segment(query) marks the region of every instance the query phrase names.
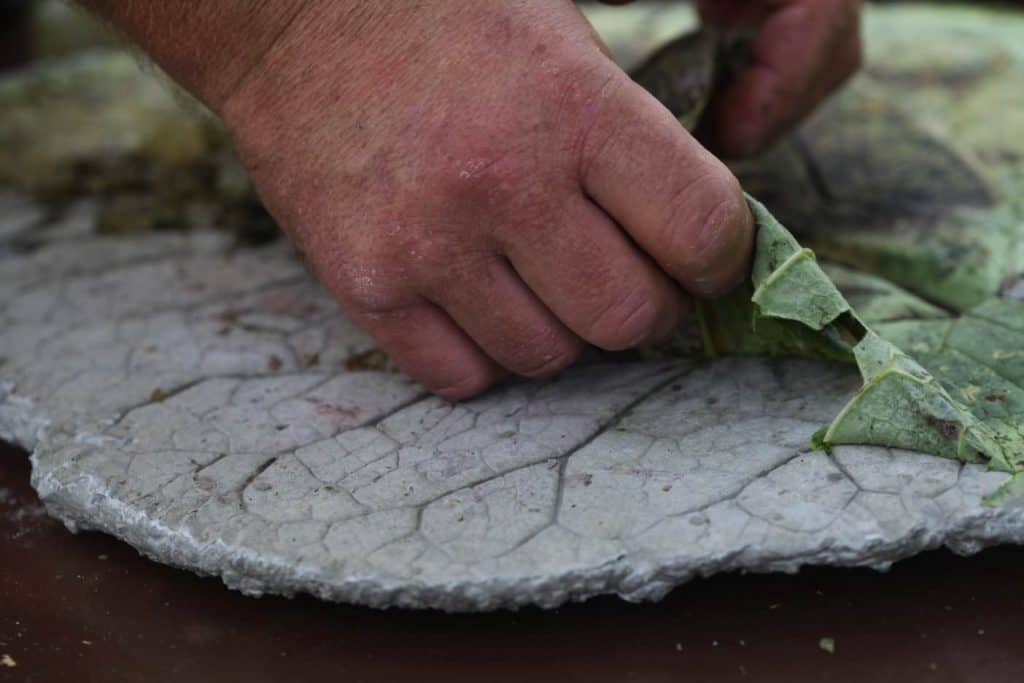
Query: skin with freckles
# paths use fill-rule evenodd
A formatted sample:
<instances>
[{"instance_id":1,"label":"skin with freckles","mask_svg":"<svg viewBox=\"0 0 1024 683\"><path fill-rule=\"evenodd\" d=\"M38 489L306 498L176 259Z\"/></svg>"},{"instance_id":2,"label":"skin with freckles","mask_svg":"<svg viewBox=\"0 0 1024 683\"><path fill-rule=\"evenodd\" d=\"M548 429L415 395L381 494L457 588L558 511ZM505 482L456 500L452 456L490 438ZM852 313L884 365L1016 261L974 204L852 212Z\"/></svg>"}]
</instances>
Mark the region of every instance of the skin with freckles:
<instances>
[{"instance_id":1,"label":"skin with freckles","mask_svg":"<svg viewBox=\"0 0 1024 683\"><path fill-rule=\"evenodd\" d=\"M404 370L441 396L457 400L477 394L508 374L545 376L571 365L585 344L620 350L665 337L689 310L693 298L722 295L746 276L752 244L752 220L737 181L722 163L614 63L588 23L569 0L327 1L168 3L97 0L91 4L137 39L166 69L225 119L264 203L302 251L319 279ZM857 66L857 3L847 0L700 2L701 13L717 23L759 25L751 64L714 105L714 139L728 154L752 154L793 125ZM836 64L837 45L852 51Z\"/></svg>"}]
</instances>

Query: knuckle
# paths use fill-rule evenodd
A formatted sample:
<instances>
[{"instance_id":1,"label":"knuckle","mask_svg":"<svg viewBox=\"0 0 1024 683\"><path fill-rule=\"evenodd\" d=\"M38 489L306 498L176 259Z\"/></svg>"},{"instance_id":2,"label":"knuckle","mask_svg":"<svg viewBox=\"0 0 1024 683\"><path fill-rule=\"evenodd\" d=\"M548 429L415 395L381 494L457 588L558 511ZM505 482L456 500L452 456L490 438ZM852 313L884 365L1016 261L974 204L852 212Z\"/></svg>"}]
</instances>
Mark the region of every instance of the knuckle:
<instances>
[{"instance_id":1,"label":"knuckle","mask_svg":"<svg viewBox=\"0 0 1024 683\"><path fill-rule=\"evenodd\" d=\"M503 204L503 211L492 216L493 222L489 228L488 239L492 240L501 251L510 247L523 248L536 248L547 243L550 233L558 227L552 220L563 212L558 201L568 195L563 189L550 185L544 186L538 182L532 181L522 185L514 196L509 196Z\"/></svg>"},{"instance_id":2,"label":"knuckle","mask_svg":"<svg viewBox=\"0 0 1024 683\"><path fill-rule=\"evenodd\" d=\"M522 347L529 350L519 353L517 358L510 364L510 369L523 376L532 378L549 376L570 367L578 360L582 350L582 344L571 336L545 333L538 344Z\"/></svg>"},{"instance_id":3,"label":"knuckle","mask_svg":"<svg viewBox=\"0 0 1024 683\"><path fill-rule=\"evenodd\" d=\"M430 199L428 203L449 216L457 215L472 216L474 223L486 225L495 218L516 210L524 197L528 198L544 188L540 176L551 176L550 164L540 157L544 149L544 130L548 123L530 108L523 106L520 119L512 119L508 112L488 112L490 116L459 120L444 127L449 137L451 128L459 129L457 139L445 139L424 146L430 147L417 164L419 194Z\"/></svg>"},{"instance_id":4,"label":"knuckle","mask_svg":"<svg viewBox=\"0 0 1024 683\"><path fill-rule=\"evenodd\" d=\"M438 222L409 222L376 230L369 244L357 249L346 270L348 280L366 291L371 303L376 300L380 289L386 296L394 290L402 291L412 289L434 292L442 292L460 282L464 282L480 269L481 250L473 248L472 235L465 235L456 225L445 225Z\"/></svg>"},{"instance_id":5,"label":"knuckle","mask_svg":"<svg viewBox=\"0 0 1024 683\"><path fill-rule=\"evenodd\" d=\"M447 148L442 150L441 159L457 159L456 163L438 164L425 180L426 184L436 189L439 194L455 202L490 205L503 198L505 194L516 191L526 173L521 155L499 130L483 128L469 134L487 141L466 145L469 149Z\"/></svg>"},{"instance_id":6,"label":"knuckle","mask_svg":"<svg viewBox=\"0 0 1024 683\"><path fill-rule=\"evenodd\" d=\"M399 312L406 307L406 297L396 291L393 287L379 283L372 276L364 275L349 278L343 285L346 291L341 299L358 314L365 316L378 317Z\"/></svg>"},{"instance_id":7,"label":"knuckle","mask_svg":"<svg viewBox=\"0 0 1024 683\"><path fill-rule=\"evenodd\" d=\"M569 184L550 168L540 165L535 157L518 151L507 151L502 158L477 167L468 178L447 177L441 181L437 194L447 206L444 210L452 220L450 225L423 231L419 237L419 261L445 262L457 248L472 251L472 246L495 240L499 241L516 239L532 227L546 225L553 209L552 197L564 193Z\"/></svg>"},{"instance_id":8,"label":"knuckle","mask_svg":"<svg viewBox=\"0 0 1024 683\"><path fill-rule=\"evenodd\" d=\"M655 296L642 288L636 288L626 296L614 302L594 317L585 337L589 341L599 347L608 350L621 350L633 347L657 335L662 312Z\"/></svg>"},{"instance_id":9,"label":"knuckle","mask_svg":"<svg viewBox=\"0 0 1024 683\"><path fill-rule=\"evenodd\" d=\"M365 315L382 315L395 312L407 306L410 301L410 296L401 278L394 277L394 270L378 257L369 256L348 261L343 269L338 269L333 273L321 278L328 283L340 301L357 313Z\"/></svg>"},{"instance_id":10,"label":"knuckle","mask_svg":"<svg viewBox=\"0 0 1024 683\"><path fill-rule=\"evenodd\" d=\"M411 276L417 287L428 299L442 305L453 304L472 307L492 288L496 275L495 271L496 257L491 249L451 241L443 245L437 244L427 249L436 253L426 255L410 267Z\"/></svg>"},{"instance_id":11,"label":"knuckle","mask_svg":"<svg viewBox=\"0 0 1024 683\"><path fill-rule=\"evenodd\" d=\"M438 275L451 271L445 267L460 260L462 251L452 231L426 226L417 226L410 229L396 245L397 252L396 257L402 261L413 274L426 273L432 275Z\"/></svg>"},{"instance_id":12,"label":"knuckle","mask_svg":"<svg viewBox=\"0 0 1024 683\"><path fill-rule=\"evenodd\" d=\"M585 131L581 134L582 140L579 144L579 150L578 175L585 185L593 175L593 169L599 168L604 160L616 154L616 150L622 140L626 139L628 133L624 126L607 126L597 122L590 122Z\"/></svg>"},{"instance_id":13,"label":"knuckle","mask_svg":"<svg viewBox=\"0 0 1024 683\"><path fill-rule=\"evenodd\" d=\"M582 133L582 138L578 150L577 174L583 183L589 183L599 169L615 164L622 159L623 154L633 140L646 133L637 130L632 120L620 120L614 122L611 114L599 114L593 116Z\"/></svg>"},{"instance_id":14,"label":"knuckle","mask_svg":"<svg viewBox=\"0 0 1024 683\"><path fill-rule=\"evenodd\" d=\"M575 156L578 177L586 178L589 173L589 169L611 154L629 139L634 128L634 120L622 116L621 108L617 104L626 81L619 73L607 71L592 65L569 70L561 80L557 116L559 129L569 136L563 146Z\"/></svg>"},{"instance_id":15,"label":"knuckle","mask_svg":"<svg viewBox=\"0 0 1024 683\"><path fill-rule=\"evenodd\" d=\"M601 102L613 91L618 82L615 71L607 68L603 60L569 58L560 66L558 76L549 81L550 95L557 103L561 114L577 121L581 114L601 112Z\"/></svg>"}]
</instances>

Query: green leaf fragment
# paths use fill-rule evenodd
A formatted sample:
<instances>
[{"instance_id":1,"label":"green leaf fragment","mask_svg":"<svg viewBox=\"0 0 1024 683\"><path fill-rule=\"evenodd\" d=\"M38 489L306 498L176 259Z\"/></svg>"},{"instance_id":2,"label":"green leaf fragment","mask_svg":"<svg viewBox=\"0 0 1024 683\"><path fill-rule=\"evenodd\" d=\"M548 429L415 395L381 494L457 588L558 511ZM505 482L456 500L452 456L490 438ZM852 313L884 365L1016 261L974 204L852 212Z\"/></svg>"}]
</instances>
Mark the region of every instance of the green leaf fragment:
<instances>
[{"instance_id":1,"label":"green leaf fragment","mask_svg":"<svg viewBox=\"0 0 1024 683\"><path fill-rule=\"evenodd\" d=\"M856 364L865 383L834 420L814 435L813 445L825 449L844 444L869 444L924 452L970 463L983 463L1014 475L985 501L994 505L1024 492L1024 302L996 298L1017 285L1024 266L1024 202L1002 202L968 153L900 109L885 85L860 80L815 115L796 138L759 161L736 168L741 178L801 227L801 236L831 263L825 268L759 201L747 198L758 229L750 281L723 299L698 303L696 317L704 356L765 355L832 359ZM728 37L705 29L668 43L632 74L692 131L705 108L719 72L728 61ZM1015 190L1010 172L1004 172L998 185Z\"/></svg>"},{"instance_id":2,"label":"green leaf fragment","mask_svg":"<svg viewBox=\"0 0 1024 683\"><path fill-rule=\"evenodd\" d=\"M727 297L711 302L699 302L698 309L706 355L710 357L721 355L762 355L822 358L851 361L853 345L860 339L861 325L851 314L851 309L834 284L821 269L810 250L802 248L793 236L756 200L747 198L758 227L751 281Z\"/></svg>"},{"instance_id":3,"label":"green leaf fragment","mask_svg":"<svg viewBox=\"0 0 1024 683\"><path fill-rule=\"evenodd\" d=\"M835 263L823 262L820 266L840 291L852 309L857 310L858 318L869 324L877 324L886 322L912 319L919 320L948 318L950 314L944 310L922 299L910 292L878 276L846 267Z\"/></svg>"},{"instance_id":4,"label":"green leaf fragment","mask_svg":"<svg viewBox=\"0 0 1024 683\"><path fill-rule=\"evenodd\" d=\"M755 289L751 299L761 317L791 320L820 331L851 309L831 280L821 271L811 250L801 247L797 242L760 203L750 199L751 208L759 227L754 264L751 279Z\"/></svg>"},{"instance_id":5,"label":"green leaf fragment","mask_svg":"<svg viewBox=\"0 0 1024 683\"><path fill-rule=\"evenodd\" d=\"M757 200L748 200L758 228L752 277L744 289L725 298L700 304L701 333L707 355L768 355L822 357L855 362L865 383L831 423L814 435L814 446L825 449L844 444L866 444L920 451L970 463L983 463L1016 476L985 501L998 503L1024 490L1024 451L1024 303L993 298L955 318L893 286L885 287L870 276L846 277L846 281L871 286L906 310L925 317L886 321L884 316L872 327L860 318L808 249L804 248Z\"/></svg>"},{"instance_id":6,"label":"green leaf fragment","mask_svg":"<svg viewBox=\"0 0 1024 683\"><path fill-rule=\"evenodd\" d=\"M893 345L873 332L868 332L854 350L857 364L865 383L830 425L815 437L815 444L826 448L841 444L872 444L927 452L936 455L976 463L1001 454L991 442L986 428L967 410L955 402L938 381L916 362Z\"/></svg>"}]
</instances>

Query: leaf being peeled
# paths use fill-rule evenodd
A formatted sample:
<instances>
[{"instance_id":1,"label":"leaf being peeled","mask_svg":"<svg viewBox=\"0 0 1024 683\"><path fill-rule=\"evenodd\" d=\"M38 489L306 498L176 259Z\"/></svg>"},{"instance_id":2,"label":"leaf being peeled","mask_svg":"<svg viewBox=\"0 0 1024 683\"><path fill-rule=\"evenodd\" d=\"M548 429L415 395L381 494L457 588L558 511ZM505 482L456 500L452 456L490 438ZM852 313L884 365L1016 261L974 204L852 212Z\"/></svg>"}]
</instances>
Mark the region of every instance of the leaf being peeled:
<instances>
[{"instance_id":1,"label":"leaf being peeled","mask_svg":"<svg viewBox=\"0 0 1024 683\"><path fill-rule=\"evenodd\" d=\"M809 357L853 361L852 349L861 336L863 326L852 316L849 305L833 283L816 262L813 252L800 246L794 237L755 199L748 199L757 227L754 261L750 281L727 297L711 302L700 302L697 313L701 328L705 354L710 357L722 355L764 355Z\"/></svg>"},{"instance_id":2,"label":"leaf being peeled","mask_svg":"<svg viewBox=\"0 0 1024 683\"><path fill-rule=\"evenodd\" d=\"M817 155L817 183L830 182L824 195L785 176L783 195L772 198L779 207L801 207L808 197L822 204L810 213L795 209L788 214L805 217L811 239L836 261L825 269L760 202L747 198L757 226L754 260L749 282L721 300L698 303L696 315L705 356L760 355L820 358L856 363L865 383L833 421L815 435L814 444L825 449L842 444L868 444L914 450L989 466L1015 475L988 500L996 503L1024 490L1024 302L993 298L1020 260L1011 245L1018 242L1024 213L1017 205L988 210L993 197L983 182L952 150L890 108L879 106L858 87L837 98L831 109L851 116L825 126L808 125L804 146L816 141L832 152ZM692 131L709 102L716 78L731 49L720 34L707 28L668 43L632 74ZM954 309L947 312L902 287L910 287ZM902 229L862 228L872 221L897 222ZM778 184L778 173L769 173L766 189ZM931 212L938 212L945 221L937 229ZM870 110L885 116L866 117L864 106Z\"/></svg>"},{"instance_id":3,"label":"leaf being peeled","mask_svg":"<svg viewBox=\"0 0 1024 683\"><path fill-rule=\"evenodd\" d=\"M875 329L861 320L809 250L803 247L757 200L748 200L758 228L754 264L748 285L726 298L701 304L698 311L705 354L798 356L853 361L859 369L865 384L831 423L816 434L814 444L825 449L844 444L869 444L919 451L972 463L987 463L991 468L1017 475L987 500L998 503L1024 486L1024 350L1024 303L994 299L956 319L894 287L884 287L865 274L858 278L847 274L846 280L872 284L891 302L924 318L878 323ZM879 312L892 310L891 306L878 307Z\"/></svg>"}]
</instances>

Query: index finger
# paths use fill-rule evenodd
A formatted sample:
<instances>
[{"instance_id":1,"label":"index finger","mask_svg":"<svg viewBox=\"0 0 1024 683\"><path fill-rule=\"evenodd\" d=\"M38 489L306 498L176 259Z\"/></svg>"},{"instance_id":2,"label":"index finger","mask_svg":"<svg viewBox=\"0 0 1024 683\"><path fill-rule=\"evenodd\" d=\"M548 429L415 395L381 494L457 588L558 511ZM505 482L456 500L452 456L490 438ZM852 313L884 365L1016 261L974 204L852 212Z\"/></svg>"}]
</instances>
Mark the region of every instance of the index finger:
<instances>
[{"instance_id":1,"label":"index finger","mask_svg":"<svg viewBox=\"0 0 1024 683\"><path fill-rule=\"evenodd\" d=\"M723 164L702 147L661 103L619 70L610 77L580 148L580 180L584 190L660 267L690 293L704 297L722 295L741 282L747 273L753 240L752 218L737 180Z\"/></svg>"}]
</instances>

